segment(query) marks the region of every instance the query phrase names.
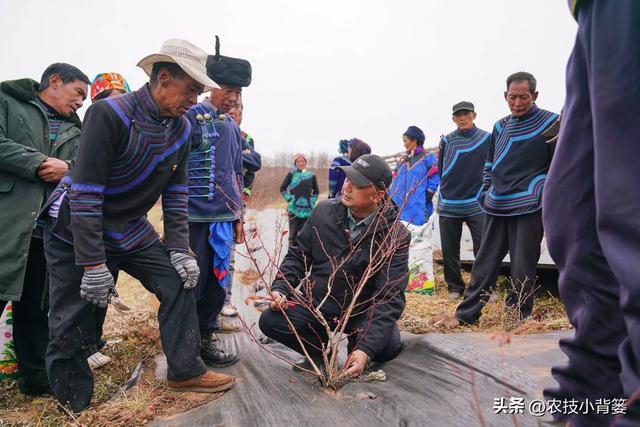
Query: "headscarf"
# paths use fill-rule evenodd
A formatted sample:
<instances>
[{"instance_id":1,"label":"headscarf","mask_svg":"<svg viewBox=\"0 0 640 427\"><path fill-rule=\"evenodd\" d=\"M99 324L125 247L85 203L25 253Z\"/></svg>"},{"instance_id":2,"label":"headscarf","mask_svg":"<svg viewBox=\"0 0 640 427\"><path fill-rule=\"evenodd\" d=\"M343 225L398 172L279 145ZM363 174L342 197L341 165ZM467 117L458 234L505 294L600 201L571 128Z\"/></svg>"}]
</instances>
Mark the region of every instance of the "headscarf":
<instances>
[{"instance_id":1,"label":"headscarf","mask_svg":"<svg viewBox=\"0 0 640 427\"><path fill-rule=\"evenodd\" d=\"M129 85L122 75L114 72L109 73L103 73L96 75L91 85L90 95L92 102L103 92L109 90L121 90L126 93L130 91Z\"/></svg>"}]
</instances>

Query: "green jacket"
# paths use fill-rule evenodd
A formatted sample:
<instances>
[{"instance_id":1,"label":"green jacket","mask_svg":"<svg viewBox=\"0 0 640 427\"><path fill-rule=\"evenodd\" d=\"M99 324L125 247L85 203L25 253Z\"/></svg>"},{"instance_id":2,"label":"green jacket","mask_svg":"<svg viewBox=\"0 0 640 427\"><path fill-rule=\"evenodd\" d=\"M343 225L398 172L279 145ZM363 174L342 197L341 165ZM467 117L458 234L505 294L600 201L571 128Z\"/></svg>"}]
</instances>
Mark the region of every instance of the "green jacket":
<instances>
[{"instance_id":1,"label":"green jacket","mask_svg":"<svg viewBox=\"0 0 640 427\"><path fill-rule=\"evenodd\" d=\"M31 237L39 211L45 198L55 187L55 183L46 183L38 177L37 171L41 163L48 157L55 157L67 161L70 166L76 155L80 137L80 120L76 115L61 123L53 149L51 148L49 127L45 112L37 101L36 94L40 84L30 79L0 82L0 291L0 300L9 301L20 301Z\"/></svg>"}]
</instances>

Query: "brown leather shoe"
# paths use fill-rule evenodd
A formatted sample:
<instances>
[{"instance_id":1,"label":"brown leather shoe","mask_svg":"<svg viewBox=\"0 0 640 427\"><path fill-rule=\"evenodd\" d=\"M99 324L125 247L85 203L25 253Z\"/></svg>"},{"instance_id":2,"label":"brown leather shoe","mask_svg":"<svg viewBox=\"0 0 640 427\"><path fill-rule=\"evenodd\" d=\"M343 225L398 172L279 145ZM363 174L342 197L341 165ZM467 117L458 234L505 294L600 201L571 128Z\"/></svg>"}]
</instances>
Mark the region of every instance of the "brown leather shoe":
<instances>
[{"instance_id":1,"label":"brown leather shoe","mask_svg":"<svg viewBox=\"0 0 640 427\"><path fill-rule=\"evenodd\" d=\"M192 392L199 392L210 393L226 391L232 388L235 384L235 377L229 375L217 373L212 371L208 371L203 374L193 378L182 381L168 381L168 385L177 391Z\"/></svg>"}]
</instances>

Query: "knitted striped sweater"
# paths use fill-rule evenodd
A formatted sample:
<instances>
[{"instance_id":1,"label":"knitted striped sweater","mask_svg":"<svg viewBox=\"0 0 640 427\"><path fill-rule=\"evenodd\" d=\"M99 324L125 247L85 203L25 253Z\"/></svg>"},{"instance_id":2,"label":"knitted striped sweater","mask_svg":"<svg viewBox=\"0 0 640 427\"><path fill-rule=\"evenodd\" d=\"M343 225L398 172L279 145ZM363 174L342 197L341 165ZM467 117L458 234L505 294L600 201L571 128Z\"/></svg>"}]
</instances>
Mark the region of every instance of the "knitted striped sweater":
<instances>
[{"instance_id":1,"label":"knitted striped sweater","mask_svg":"<svg viewBox=\"0 0 640 427\"><path fill-rule=\"evenodd\" d=\"M495 124L490 138L483 176L483 193L480 198L482 209L488 214L500 216L512 216L534 212L541 209L542 191L555 146L546 142L547 138L541 135L558 118L558 114L541 109L534 104L524 116L517 118L510 115L501 119Z\"/></svg>"},{"instance_id":2,"label":"knitted striped sweater","mask_svg":"<svg viewBox=\"0 0 640 427\"><path fill-rule=\"evenodd\" d=\"M441 216L455 218L464 218L474 216L482 213L478 200L482 187L483 170L487 151L490 134L474 125L471 129L454 131L443 137L440 142L438 162L441 179L439 190L438 205L438 212Z\"/></svg>"},{"instance_id":3,"label":"knitted striped sweater","mask_svg":"<svg viewBox=\"0 0 640 427\"><path fill-rule=\"evenodd\" d=\"M149 87L145 85L140 90L114 98L98 101L89 108L85 116L79 151L75 166L61 182L49 201L64 195L53 232L58 238L74 245L77 265L96 265L106 261L106 253L125 254L141 250L158 241L158 235L145 216L162 195L164 231L167 250L188 251L187 194L187 164L191 127L186 117L162 118L158 108L151 95Z\"/></svg>"}]
</instances>

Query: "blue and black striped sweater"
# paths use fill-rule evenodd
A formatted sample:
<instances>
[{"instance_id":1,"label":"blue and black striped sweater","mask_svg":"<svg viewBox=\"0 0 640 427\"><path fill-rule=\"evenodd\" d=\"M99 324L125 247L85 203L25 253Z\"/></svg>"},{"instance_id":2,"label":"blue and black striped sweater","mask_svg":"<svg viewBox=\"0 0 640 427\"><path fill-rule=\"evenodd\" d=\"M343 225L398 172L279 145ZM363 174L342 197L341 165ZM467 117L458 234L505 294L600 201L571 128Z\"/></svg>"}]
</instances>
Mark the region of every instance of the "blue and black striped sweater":
<instances>
[{"instance_id":1,"label":"blue and black striped sweater","mask_svg":"<svg viewBox=\"0 0 640 427\"><path fill-rule=\"evenodd\" d=\"M452 218L468 218L482 213L478 199L482 188L483 171L490 134L474 126L466 130L456 130L443 137L440 142L438 162L438 167L441 178L439 190L438 207L439 215Z\"/></svg>"},{"instance_id":2,"label":"blue and black striped sweater","mask_svg":"<svg viewBox=\"0 0 640 427\"><path fill-rule=\"evenodd\" d=\"M481 206L486 213L498 216L512 216L530 213L541 209L543 187L553 154L555 144L547 144L547 137L540 135L557 120L558 114L541 109L534 104L526 114L521 117L506 116L495 123L490 140L483 175L483 193L481 197Z\"/></svg>"},{"instance_id":3,"label":"blue and black striped sweater","mask_svg":"<svg viewBox=\"0 0 640 427\"><path fill-rule=\"evenodd\" d=\"M140 90L114 98L98 101L89 108L85 116L79 151L74 168L63 179L49 201L64 195L52 234L74 246L77 265L96 265L106 262L106 253L127 254L142 250L156 242L159 236L145 216L161 196L164 217L165 243L168 250L187 252L189 248L187 213L187 160L192 126L184 116L177 118L162 118L158 107L151 95L149 87L145 85Z\"/></svg>"}]
</instances>

